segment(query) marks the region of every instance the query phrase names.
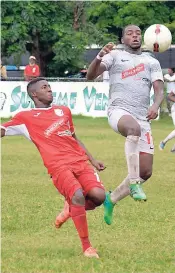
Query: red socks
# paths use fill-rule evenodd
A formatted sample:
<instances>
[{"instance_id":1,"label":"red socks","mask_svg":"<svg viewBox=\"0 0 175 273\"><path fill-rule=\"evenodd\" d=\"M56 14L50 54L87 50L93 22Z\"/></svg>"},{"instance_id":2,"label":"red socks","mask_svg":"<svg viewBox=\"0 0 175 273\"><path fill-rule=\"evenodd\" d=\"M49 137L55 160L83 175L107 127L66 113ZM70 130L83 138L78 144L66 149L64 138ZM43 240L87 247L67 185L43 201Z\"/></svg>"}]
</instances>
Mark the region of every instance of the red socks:
<instances>
[{"instance_id":1,"label":"red socks","mask_svg":"<svg viewBox=\"0 0 175 273\"><path fill-rule=\"evenodd\" d=\"M72 219L77 230L80 238L81 240L83 251L84 252L87 248L91 247L91 245L89 241L88 234L88 227L87 223L85 207L83 206L70 205L70 211Z\"/></svg>"}]
</instances>

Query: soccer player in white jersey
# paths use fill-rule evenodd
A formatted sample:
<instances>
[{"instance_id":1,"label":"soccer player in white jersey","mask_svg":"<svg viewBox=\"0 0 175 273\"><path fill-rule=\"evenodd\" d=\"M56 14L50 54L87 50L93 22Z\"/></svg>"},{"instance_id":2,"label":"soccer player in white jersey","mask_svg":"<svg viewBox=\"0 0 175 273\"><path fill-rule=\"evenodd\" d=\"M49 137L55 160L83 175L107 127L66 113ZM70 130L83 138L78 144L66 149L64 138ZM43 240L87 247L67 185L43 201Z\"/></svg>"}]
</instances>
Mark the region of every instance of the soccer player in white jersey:
<instances>
[{"instance_id":1,"label":"soccer player in white jersey","mask_svg":"<svg viewBox=\"0 0 175 273\"><path fill-rule=\"evenodd\" d=\"M173 102L173 104L171 108L171 114L174 126L175 126L175 72L174 74L175 69L171 68L173 69L169 69L169 74L166 74L164 77L167 82L167 86L168 92L167 90L168 95L168 99ZM175 138L175 130L173 130L164 140L160 142L159 147L160 150L162 150L164 149L167 142L174 138ZM171 152L175 152L175 145L174 145L171 150Z\"/></svg>"},{"instance_id":2,"label":"soccer player in white jersey","mask_svg":"<svg viewBox=\"0 0 175 273\"><path fill-rule=\"evenodd\" d=\"M164 87L162 71L159 62L154 58L141 52L141 31L139 27L135 25L128 25L123 29L122 42L124 46L124 50L113 50L114 44L110 43L104 46L90 65L87 74L87 79L91 81L105 71L109 71L109 83L110 87L109 94L108 117L109 124L115 132L120 134L126 138L125 147L125 152L128 170L128 175L120 185L111 193L107 193L104 205L104 218L106 223L110 225L112 222L112 214L114 206L117 202L130 194L134 200L146 200L146 196L142 188L141 184L151 177L152 171L154 147L152 137L150 125L150 120L157 118L159 107L163 99L163 89ZM150 108L150 90L153 85L155 97L153 105Z\"/></svg>"}]
</instances>

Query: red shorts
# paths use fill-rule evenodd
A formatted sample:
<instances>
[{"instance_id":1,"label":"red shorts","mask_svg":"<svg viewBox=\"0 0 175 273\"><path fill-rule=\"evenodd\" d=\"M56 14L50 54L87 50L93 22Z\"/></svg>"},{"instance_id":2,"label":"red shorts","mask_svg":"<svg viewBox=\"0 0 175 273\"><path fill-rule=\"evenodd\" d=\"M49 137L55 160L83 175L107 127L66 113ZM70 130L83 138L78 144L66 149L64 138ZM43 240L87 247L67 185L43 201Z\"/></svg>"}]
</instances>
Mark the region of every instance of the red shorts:
<instances>
[{"instance_id":1,"label":"red shorts","mask_svg":"<svg viewBox=\"0 0 175 273\"><path fill-rule=\"evenodd\" d=\"M85 197L87 194L92 188L97 187L103 189L104 189L104 187L99 177L97 172L94 169L88 162L84 161L80 162L77 162L68 167L58 170L52 175L52 179L54 184L57 189L65 198L69 203L74 194L78 189L82 189Z\"/></svg>"}]
</instances>

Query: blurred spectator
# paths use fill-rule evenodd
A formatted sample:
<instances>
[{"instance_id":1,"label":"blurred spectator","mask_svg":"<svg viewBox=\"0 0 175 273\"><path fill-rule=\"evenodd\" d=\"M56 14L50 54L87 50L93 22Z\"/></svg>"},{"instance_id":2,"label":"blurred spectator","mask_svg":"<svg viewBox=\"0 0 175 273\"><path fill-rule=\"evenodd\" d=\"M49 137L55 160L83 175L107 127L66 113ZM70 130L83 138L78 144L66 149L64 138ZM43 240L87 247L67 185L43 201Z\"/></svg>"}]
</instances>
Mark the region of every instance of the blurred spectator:
<instances>
[{"instance_id":1,"label":"blurred spectator","mask_svg":"<svg viewBox=\"0 0 175 273\"><path fill-rule=\"evenodd\" d=\"M30 56L29 59L29 65L26 66L24 72L24 77L26 81L28 81L32 80L32 79L37 77L40 76L40 71L39 67L36 63L36 58L34 56Z\"/></svg>"},{"instance_id":2,"label":"blurred spectator","mask_svg":"<svg viewBox=\"0 0 175 273\"><path fill-rule=\"evenodd\" d=\"M171 103L168 97L171 92L175 92L175 68L169 68L168 70L168 74L166 74L164 75L164 79L166 83L167 87L166 92L166 101L169 114L170 116L171 114Z\"/></svg>"},{"instance_id":3,"label":"blurred spectator","mask_svg":"<svg viewBox=\"0 0 175 273\"><path fill-rule=\"evenodd\" d=\"M81 71L80 69L81 76L82 78L86 78L87 70L88 69L82 69Z\"/></svg>"},{"instance_id":4,"label":"blurred spectator","mask_svg":"<svg viewBox=\"0 0 175 273\"><path fill-rule=\"evenodd\" d=\"M3 64L2 66L2 63L0 59L1 71L1 81L7 80L7 73L6 68Z\"/></svg>"}]
</instances>

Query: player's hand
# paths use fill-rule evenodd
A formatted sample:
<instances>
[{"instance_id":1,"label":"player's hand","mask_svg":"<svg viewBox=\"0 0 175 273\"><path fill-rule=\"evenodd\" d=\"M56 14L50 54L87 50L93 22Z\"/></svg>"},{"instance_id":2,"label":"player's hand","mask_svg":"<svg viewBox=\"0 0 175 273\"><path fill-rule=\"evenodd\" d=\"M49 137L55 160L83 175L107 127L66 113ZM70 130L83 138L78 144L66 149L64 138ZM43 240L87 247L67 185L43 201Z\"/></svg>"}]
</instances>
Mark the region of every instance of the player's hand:
<instances>
[{"instance_id":1,"label":"player's hand","mask_svg":"<svg viewBox=\"0 0 175 273\"><path fill-rule=\"evenodd\" d=\"M110 52L113 48L115 45L113 42L110 42L104 46L98 54L101 58L102 57L107 54L110 53Z\"/></svg>"},{"instance_id":2,"label":"player's hand","mask_svg":"<svg viewBox=\"0 0 175 273\"><path fill-rule=\"evenodd\" d=\"M102 171L106 168L103 163L97 160L93 159L91 162L91 163L98 171Z\"/></svg>"},{"instance_id":3,"label":"player's hand","mask_svg":"<svg viewBox=\"0 0 175 273\"><path fill-rule=\"evenodd\" d=\"M147 117L146 117L148 121L152 119L156 119L158 115L158 111L159 107L155 104L153 104L148 110L148 112Z\"/></svg>"}]
</instances>

